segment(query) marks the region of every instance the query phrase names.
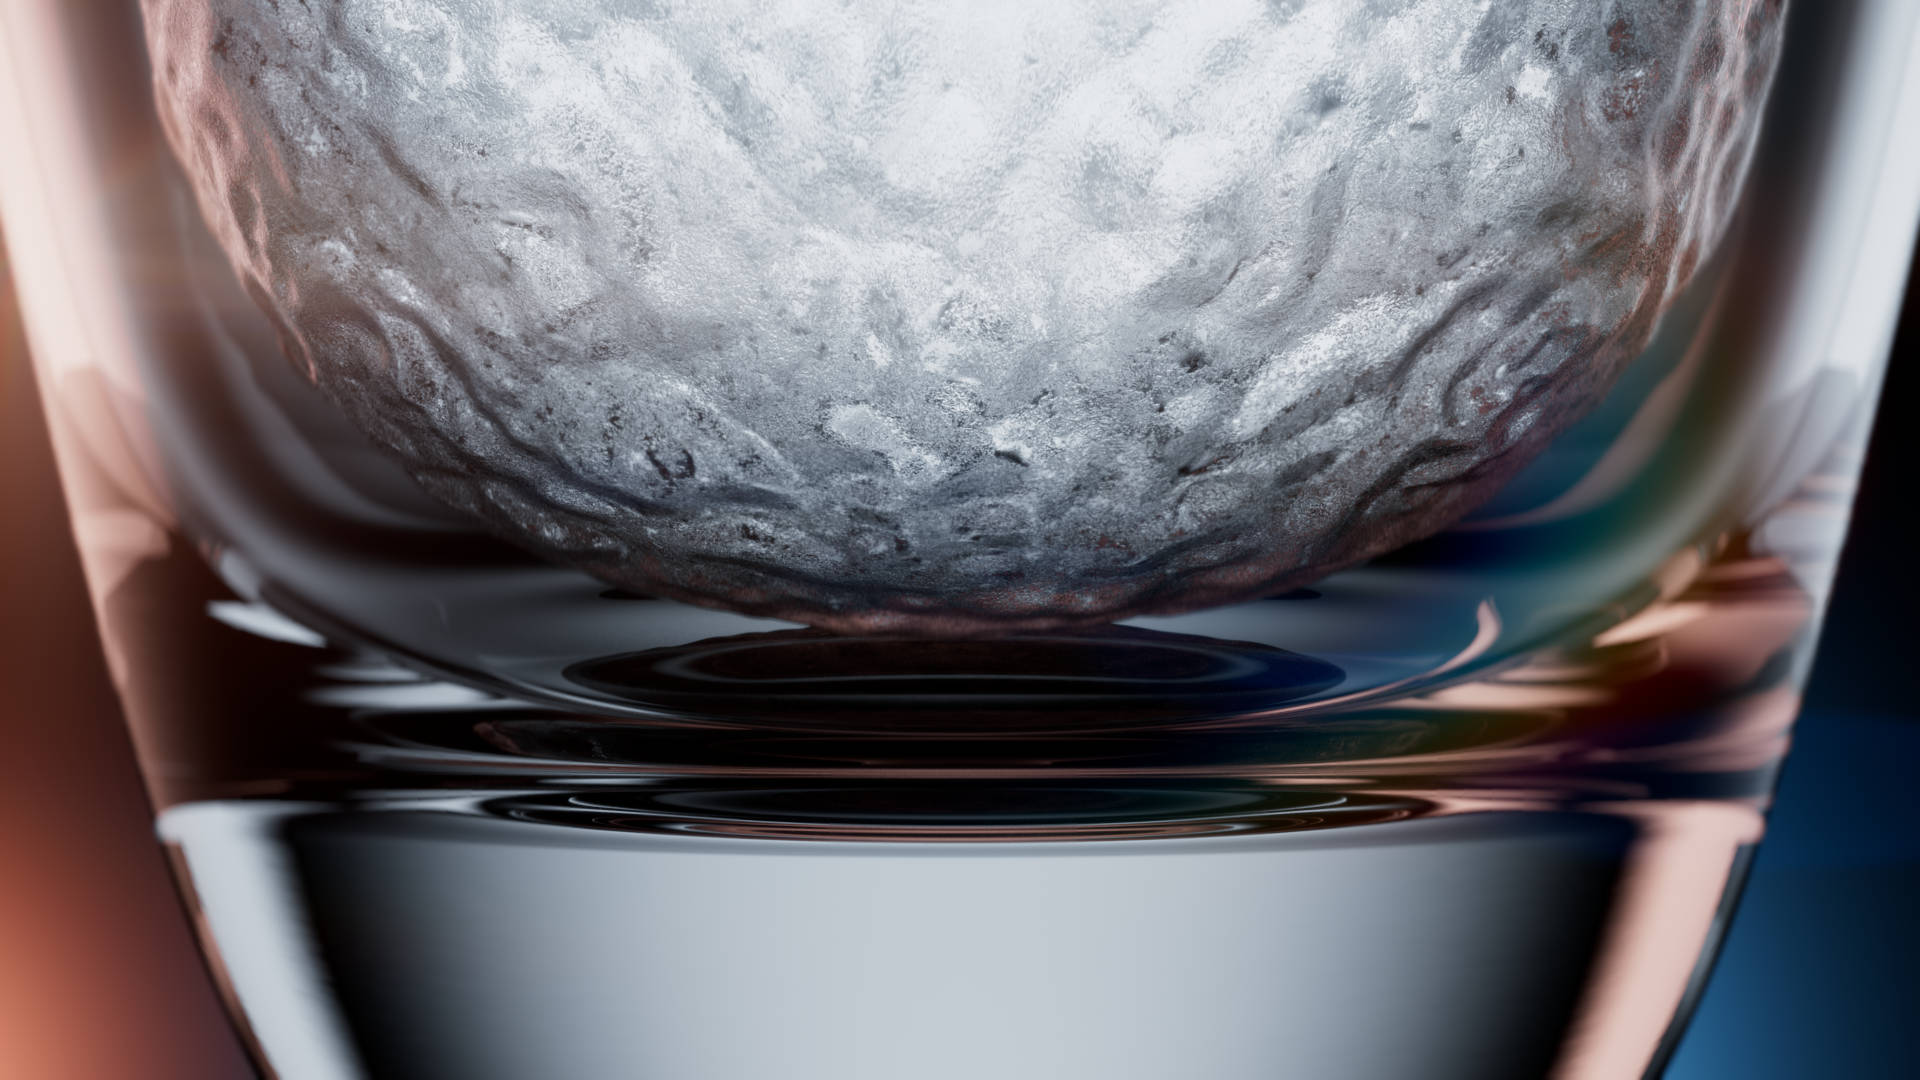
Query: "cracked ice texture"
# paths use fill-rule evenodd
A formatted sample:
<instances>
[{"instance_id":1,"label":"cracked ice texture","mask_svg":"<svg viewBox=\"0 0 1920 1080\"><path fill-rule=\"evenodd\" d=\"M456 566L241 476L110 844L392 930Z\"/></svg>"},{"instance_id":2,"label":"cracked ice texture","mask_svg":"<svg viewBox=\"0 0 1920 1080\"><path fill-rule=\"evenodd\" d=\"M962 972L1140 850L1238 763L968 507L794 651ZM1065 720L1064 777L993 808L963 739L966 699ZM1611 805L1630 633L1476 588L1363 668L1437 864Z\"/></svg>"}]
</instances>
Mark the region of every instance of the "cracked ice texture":
<instances>
[{"instance_id":1,"label":"cracked ice texture","mask_svg":"<svg viewBox=\"0 0 1920 1080\"><path fill-rule=\"evenodd\" d=\"M1602 395L1719 237L1735 200L1778 52L1783 0L969 0L699 0L143 0L162 116L211 226L298 365L429 490L540 554L641 591L843 628L948 631L1091 621L1213 604L1295 585L1441 529L1484 498Z\"/></svg>"}]
</instances>

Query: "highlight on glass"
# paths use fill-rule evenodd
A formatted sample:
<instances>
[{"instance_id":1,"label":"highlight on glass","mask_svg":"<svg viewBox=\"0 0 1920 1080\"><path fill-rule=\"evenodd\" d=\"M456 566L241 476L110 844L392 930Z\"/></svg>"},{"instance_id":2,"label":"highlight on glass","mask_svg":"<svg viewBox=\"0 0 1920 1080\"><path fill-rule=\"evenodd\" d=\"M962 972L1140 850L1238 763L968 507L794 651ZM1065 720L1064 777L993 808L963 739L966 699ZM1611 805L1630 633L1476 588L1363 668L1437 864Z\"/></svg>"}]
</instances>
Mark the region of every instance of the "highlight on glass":
<instances>
[{"instance_id":1,"label":"highlight on glass","mask_svg":"<svg viewBox=\"0 0 1920 1080\"><path fill-rule=\"evenodd\" d=\"M1920 7L1900 0L981 0L977 1L11 0L0 17L0 218L101 636L178 883L249 1051L282 1080L598 1077L823 1080L1655 1078L1677 1042L1753 853L1811 660L1920 214Z\"/></svg>"}]
</instances>

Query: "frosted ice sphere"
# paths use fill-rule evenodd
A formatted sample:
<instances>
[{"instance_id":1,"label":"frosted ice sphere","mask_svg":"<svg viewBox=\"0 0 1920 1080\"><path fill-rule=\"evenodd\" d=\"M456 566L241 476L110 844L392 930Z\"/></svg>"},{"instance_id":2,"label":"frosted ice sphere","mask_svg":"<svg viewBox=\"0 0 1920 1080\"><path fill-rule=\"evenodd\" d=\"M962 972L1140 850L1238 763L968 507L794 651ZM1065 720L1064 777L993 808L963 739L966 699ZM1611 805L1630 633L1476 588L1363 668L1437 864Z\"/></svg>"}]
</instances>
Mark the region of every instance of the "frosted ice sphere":
<instances>
[{"instance_id":1,"label":"frosted ice sphere","mask_svg":"<svg viewBox=\"0 0 1920 1080\"><path fill-rule=\"evenodd\" d=\"M1602 394L1718 239L1736 198L1778 51L1783 0L794 0L337 0L143 0L162 117L209 225L309 376L429 490L530 549L636 590L854 630L953 631L1080 622L1208 605L1296 585L1441 529L1482 500Z\"/></svg>"}]
</instances>

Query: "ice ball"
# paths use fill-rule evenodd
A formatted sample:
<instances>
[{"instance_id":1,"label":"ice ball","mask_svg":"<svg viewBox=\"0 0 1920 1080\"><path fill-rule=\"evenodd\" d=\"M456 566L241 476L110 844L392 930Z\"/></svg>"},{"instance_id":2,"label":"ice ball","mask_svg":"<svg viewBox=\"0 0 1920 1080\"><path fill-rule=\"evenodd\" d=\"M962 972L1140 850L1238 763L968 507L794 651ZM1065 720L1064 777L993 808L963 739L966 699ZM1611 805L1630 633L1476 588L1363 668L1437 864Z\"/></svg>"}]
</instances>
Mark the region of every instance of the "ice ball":
<instances>
[{"instance_id":1,"label":"ice ball","mask_svg":"<svg viewBox=\"0 0 1920 1080\"><path fill-rule=\"evenodd\" d=\"M499 0L142 0L162 118L207 222L306 374L429 491L531 550L634 590L853 631L959 632L1081 623L1205 606L1291 587L1442 529L1483 499L1601 396L1720 238L1738 193L1779 49L1781 0L840 0L562 0L532 5Z\"/></svg>"}]
</instances>

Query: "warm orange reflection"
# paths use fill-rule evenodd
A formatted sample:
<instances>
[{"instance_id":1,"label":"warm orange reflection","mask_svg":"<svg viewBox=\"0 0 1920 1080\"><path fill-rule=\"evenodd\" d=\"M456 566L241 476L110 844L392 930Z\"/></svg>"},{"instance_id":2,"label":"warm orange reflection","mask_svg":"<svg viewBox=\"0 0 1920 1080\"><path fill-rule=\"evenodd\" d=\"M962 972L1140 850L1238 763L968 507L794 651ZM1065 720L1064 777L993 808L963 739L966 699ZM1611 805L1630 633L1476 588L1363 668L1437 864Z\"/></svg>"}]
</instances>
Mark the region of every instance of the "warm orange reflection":
<instances>
[{"instance_id":1,"label":"warm orange reflection","mask_svg":"<svg viewBox=\"0 0 1920 1080\"><path fill-rule=\"evenodd\" d=\"M149 814L103 665L6 276L0 256L0 507L0 687L0 903L0 1077L21 1080L235 1080L250 1076L197 955L150 829Z\"/></svg>"}]
</instances>

